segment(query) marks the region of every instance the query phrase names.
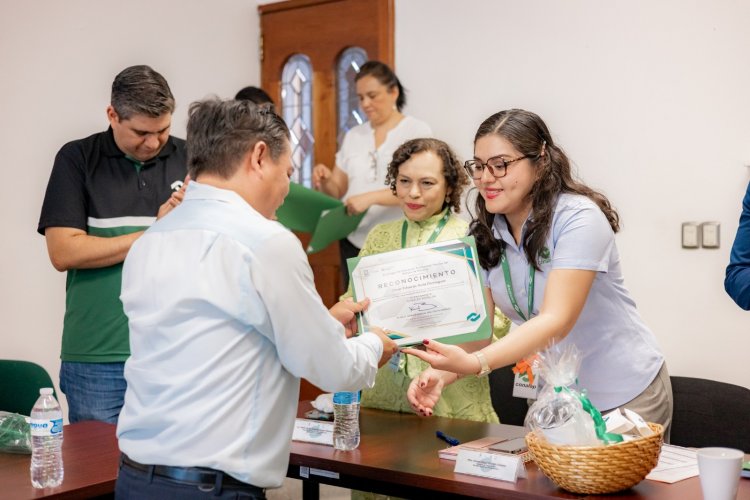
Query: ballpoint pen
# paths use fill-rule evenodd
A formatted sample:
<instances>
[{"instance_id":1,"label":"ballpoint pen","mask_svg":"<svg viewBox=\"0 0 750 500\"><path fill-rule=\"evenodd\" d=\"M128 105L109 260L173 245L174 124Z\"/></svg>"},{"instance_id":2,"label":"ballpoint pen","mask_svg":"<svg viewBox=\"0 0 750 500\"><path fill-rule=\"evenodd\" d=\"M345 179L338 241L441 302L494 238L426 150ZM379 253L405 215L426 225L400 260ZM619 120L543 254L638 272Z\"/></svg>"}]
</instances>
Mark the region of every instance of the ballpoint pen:
<instances>
[{"instance_id":1,"label":"ballpoint pen","mask_svg":"<svg viewBox=\"0 0 750 500\"><path fill-rule=\"evenodd\" d=\"M437 437L445 441L452 446L456 446L460 444L460 441L457 439L447 435L442 432L443 431L438 430L437 432L436 430L436 437Z\"/></svg>"}]
</instances>

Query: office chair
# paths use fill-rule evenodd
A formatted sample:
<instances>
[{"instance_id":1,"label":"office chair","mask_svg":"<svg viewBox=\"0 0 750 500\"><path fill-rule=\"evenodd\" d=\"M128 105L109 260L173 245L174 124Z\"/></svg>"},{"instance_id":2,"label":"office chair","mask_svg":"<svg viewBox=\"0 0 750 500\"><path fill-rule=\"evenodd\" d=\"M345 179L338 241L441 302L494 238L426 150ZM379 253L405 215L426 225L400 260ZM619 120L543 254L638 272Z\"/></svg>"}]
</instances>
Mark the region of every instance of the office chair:
<instances>
[{"instance_id":1,"label":"office chair","mask_svg":"<svg viewBox=\"0 0 750 500\"><path fill-rule=\"evenodd\" d=\"M524 420L529 407L526 399L513 397L513 392L514 374L511 366L506 366L492 371L489 375L490 393L493 407L499 418L501 424L524 426Z\"/></svg>"},{"instance_id":2,"label":"office chair","mask_svg":"<svg viewBox=\"0 0 750 500\"><path fill-rule=\"evenodd\" d=\"M29 416L33 407L39 396L39 389L43 387L54 387L51 378L45 369L39 365L32 362L16 360L0 360L0 410Z\"/></svg>"},{"instance_id":3,"label":"office chair","mask_svg":"<svg viewBox=\"0 0 750 500\"><path fill-rule=\"evenodd\" d=\"M705 379L675 376L671 376L674 404L671 432L671 444L688 447L707 447L714 446L736 448L750 454L750 432L748 432L748 416L750 416L750 389L731 384Z\"/></svg>"}]
</instances>

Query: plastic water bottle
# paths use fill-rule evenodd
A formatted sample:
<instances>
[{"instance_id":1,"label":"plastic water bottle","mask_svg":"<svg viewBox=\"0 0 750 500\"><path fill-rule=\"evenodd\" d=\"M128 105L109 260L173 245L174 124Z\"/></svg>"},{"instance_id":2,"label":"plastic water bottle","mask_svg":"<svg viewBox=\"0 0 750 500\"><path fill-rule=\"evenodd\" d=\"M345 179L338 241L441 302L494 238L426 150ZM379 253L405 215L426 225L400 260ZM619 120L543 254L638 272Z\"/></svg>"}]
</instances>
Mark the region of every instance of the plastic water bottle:
<instances>
[{"instance_id":1,"label":"plastic water bottle","mask_svg":"<svg viewBox=\"0 0 750 500\"><path fill-rule=\"evenodd\" d=\"M62 454L63 430L63 418L61 409L53 394L53 388L40 388L40 395L31 412L30 419L32 450L31 465L30 469L32 486L38 488L56 487L62 483L64 474Z\"/></svg>"},{"instance_id":2,"label":"plastic water bottle","mask_svg":"<svg viewBox=\"0 0 750 500\"><path fill-rule=\"evenodd\" d=\"M338 392L333 395L334 415L334 429L333 434L334 448L340 450L353 450L358 447L360 440L359 418L360 398L360 392Z\"/></svg>"}]
</instances>

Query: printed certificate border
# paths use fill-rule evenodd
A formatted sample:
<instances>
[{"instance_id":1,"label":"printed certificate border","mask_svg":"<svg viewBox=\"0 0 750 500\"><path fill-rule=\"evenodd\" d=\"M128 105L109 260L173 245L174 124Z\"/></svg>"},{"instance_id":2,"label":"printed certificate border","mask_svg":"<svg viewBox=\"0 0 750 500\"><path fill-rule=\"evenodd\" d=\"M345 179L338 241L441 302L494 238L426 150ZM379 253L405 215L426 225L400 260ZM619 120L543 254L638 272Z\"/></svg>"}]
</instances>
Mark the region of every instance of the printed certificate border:
<instances>
[{"instance_id":1,"label":"printed certificate border","mask_svg":"<svg viewBox=\"0 0 750 500\"><path fill-rule=\"evenodd\" d=\"M476 278L475 282L480 288L479 293L472 295L480 297L481 303L475 303L477 310L481 311L482 320L476 324L476 328L460 330L456 334L438 337L434 339L447 344L457 344L490 338L492 331L492 326L488 315L484 291L484 281L477 255L476 245L473 236L467 236L461 238L415 247L348 259L347 263L354 299L359 300L354 283L355 279L354 272L363 260L367 262L372 257L379 256L381 259L384 254L411 253L417 248L431 250L438 252L452 254L463 259L466 264L466 270ZM421 343L421 338L404 337L398 334L390 334L402 347ZM366 331L369 325L366 311L358 316L359 331ZM396 261L400 256L394 255Z\"/></svg>"}]
</instances>

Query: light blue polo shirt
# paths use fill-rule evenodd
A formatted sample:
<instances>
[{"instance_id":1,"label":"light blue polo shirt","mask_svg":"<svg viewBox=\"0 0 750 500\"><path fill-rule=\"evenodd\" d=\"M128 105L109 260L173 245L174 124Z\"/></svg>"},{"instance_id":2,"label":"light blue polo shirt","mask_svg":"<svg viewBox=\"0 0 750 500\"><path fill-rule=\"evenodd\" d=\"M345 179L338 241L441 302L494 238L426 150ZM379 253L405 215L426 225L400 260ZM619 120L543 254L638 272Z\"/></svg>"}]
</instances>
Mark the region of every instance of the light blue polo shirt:
<instances>
[{"instance_id":1,"label":"light blue polo shirt","mask_svg":"<svg viewBox=\"0 0 750 500\"><path fill-rule=\"evenodd\" d=\"M655 377L663 364L664 358L655 337L642 320L624 284L614 233L605 216L596 204L584 195L561 194L558 199L553 216L551 229L546 241L549 256L541 260L541 272L536 271L533 315L537 315L542 304L546 282L549 272L554 269L571 269L594 270L597 274L579 319L569 334L560 344L574 343L583 355L579 376L579 389L586 389L593 404L602 411L623 405L643 392ZM515 244L504 216L496 214L493 225L494 236L504 241L516 301L525 315L528 301L529 265L522 248ZM491 289L495 305L515 323L520 324L524 322L512 306L506 290L502 268L499 264L485 274L485 282ZM527 228L524 223L522 239Z\"/></svg>"}]
</instances>

